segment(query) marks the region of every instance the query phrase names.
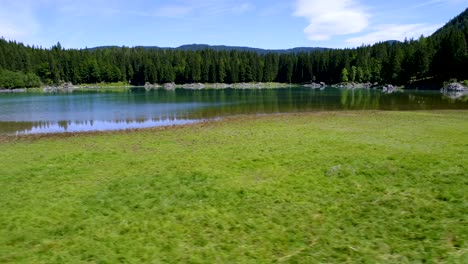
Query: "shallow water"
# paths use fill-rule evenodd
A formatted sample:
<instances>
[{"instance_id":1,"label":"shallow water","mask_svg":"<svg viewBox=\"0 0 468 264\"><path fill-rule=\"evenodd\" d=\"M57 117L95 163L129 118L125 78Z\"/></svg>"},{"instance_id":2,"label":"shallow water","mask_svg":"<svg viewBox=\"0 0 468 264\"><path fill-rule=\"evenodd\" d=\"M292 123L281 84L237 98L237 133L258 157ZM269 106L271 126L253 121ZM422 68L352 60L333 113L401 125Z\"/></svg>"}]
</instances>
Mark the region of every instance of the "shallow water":
<instances>
[{"instance_id":1,"label":"shallow water","mask_svg":"<svg viewBox=\"0 0 468 264\"><path fill-rule=\"evenodd\" d=\"M437 91L406 91L387 94L377 90L363 89L344 89L328 88L321 90L302 87L292 87L285 89L267 89L245 90L228 89L222 90L177 90L173 91L159 90L147 91L143 88L136 88L118 91L77 91L67 94L24 93L0 94L0 134L27 134L115 130L184 124L239 114L256 114L352 110L424 110L447 109L468 109L468 97L452 98Z\"/></svg>"}]
</instances>

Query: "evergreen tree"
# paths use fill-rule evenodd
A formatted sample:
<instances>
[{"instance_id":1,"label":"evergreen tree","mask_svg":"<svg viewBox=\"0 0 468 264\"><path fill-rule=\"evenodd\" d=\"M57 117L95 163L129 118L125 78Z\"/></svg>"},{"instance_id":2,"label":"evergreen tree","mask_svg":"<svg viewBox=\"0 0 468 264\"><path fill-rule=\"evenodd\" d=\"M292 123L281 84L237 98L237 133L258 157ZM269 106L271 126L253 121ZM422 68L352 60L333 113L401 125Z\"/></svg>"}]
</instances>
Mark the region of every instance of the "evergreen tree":
<instances>
[{"instance_id":1,"label":"evergreen tree","mask_svg":"<svg viewBox=\"0 0 468 264\"><path fill-rule=\"evenodd\" d=\"M349 78L348 77L348 70L345 68L343 68L341 74L341 81L344 82L348 82Z\"/></svg>"},{"instance_id":2,"label":"evergreen tree","mask_svg":"<svg viewBox=\"0 0 468 264\"><path fill-rule=\"evenodd\" d=\"M350 77L352 82L355 82L357 77L357 68L356 66L352 66L351 69Z\"/></svg>"}]
</instances>

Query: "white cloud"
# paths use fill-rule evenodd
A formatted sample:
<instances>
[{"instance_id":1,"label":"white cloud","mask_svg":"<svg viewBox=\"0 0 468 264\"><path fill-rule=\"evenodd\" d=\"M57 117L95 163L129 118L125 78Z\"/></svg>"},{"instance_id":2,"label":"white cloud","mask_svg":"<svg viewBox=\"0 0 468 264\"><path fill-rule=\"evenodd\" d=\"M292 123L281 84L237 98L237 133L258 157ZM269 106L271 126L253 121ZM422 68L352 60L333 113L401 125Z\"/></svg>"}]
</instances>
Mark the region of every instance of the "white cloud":
<instances>
[{"instance_id":1,"label":"white cloud","mask_svg":"<svg viewBox=\"0 0 468 264\"><path fill-rule=\"evenodd\" d=\"M343 35L361 32L363 30L368 26L368 22L369 16L364 7L352 0L329 0L325 1L321 0L297 0L295 7L294 15L307 18L310 24L304 30L309 40L327 40L336 35Z\"/></svg>"},{"instance_id":2,"label":"white cloud","mask_svg":"<svg viewBox=\"0 0 468 264\"><path fill-rule=\"evenodd\" d=\"M438 25L421 24L405 24L401 25L395 24L388 24L384 25L379 25L372 28L373 31L365 35L348 39L347 38L346 43L355 46L359 46L363 44L372 44L383 41L392 40L397 40L402 41L406 38L409 39L414 38L416 39L423 35L427 36L430 35L443 25L437 24Z\"/></svg>"}]
</instances>

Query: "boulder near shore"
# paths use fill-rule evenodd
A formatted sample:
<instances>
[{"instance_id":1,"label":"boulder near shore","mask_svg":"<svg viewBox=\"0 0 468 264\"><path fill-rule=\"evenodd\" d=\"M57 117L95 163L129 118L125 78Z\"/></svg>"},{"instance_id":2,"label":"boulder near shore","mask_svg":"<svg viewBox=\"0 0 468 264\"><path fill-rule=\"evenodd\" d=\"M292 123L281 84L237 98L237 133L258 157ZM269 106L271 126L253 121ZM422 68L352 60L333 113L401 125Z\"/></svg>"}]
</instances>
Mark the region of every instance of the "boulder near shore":
<instances>
[{"instance_id":1,"label":"boulder near shore","mask_svg":"<svg viewBox=\"0 0 468 264\"><path fill-rule=\"evenodd\" d=\"M459 83L451 83L449 84L448 84L441 89L442 92L462 92L467 90L468 89L461 84Z\"/></svg>"},{"instance_id":2,"label":"boulder near shore","mask_svg":"<svg viewBox=\"0 0 468 264\"><path fill-rule=\"evenodd\" d=\"M64 82L63 84L56 86L47 86L43 88L43 91L46 92L71 92L79 87L76 86L72 84L74 83L68 82Z\"/></svg>"},{"instance_id":3,"label":"boulder near shore","mask_svg":"<svg viewBox=\"0 0 468 264\"><path fill-rule=\"evenodd\" d=\"M448 97L452 99L457 99L468 95L468 88L459 83L450 83L441 88L441 93Z\"/></svg>"}]
</instances>

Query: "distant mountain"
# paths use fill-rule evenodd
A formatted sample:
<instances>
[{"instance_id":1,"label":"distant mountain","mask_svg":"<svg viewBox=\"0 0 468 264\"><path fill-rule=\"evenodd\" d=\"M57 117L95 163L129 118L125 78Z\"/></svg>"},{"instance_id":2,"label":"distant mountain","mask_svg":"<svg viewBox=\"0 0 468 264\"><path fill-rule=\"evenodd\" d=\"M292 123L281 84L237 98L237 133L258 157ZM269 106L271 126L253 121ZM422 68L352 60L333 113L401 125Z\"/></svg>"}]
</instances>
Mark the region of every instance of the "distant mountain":
<instances>
[{"instance_id":1,"label":"distant mountain","mask_svg":"<svg viewBox=\"0 0 468 264\"><path fill-rule=\"evenodd\" d=\"M137 46L134 48L141 48L149 50L154 49L176 50L191 51L197 51L202 50L209 49L217 51L233 51L231 50L242 51L255 52L259 54L274 53L282 54L291 53L295 53L295 54L303 52L320 51L328 50L328 48L316 47L298 47L290 49L264 49L248 47L236 46L215 45L199 44L190 44L188 45L183 45L179 47L175 48L164 47L152 46ZM97 50L113 48L121 48L117 46L101 46L99 47L89 48L89 50Z\"/></svg>"},{"instance_id":2,"label":"distant mountain","mask_svg":"<svg viewBox=\"0 0 468 264\"><path fill-rule=\"evenodd\" d=\"M383 43L387 43L392 45L397 43L401 43L401 41L397 40L388 40Z\"/></svg>"},{"instance_id":3,"label":"distant mountain","mask_svg":"<svg viewBox=\"0 0 468 264\"><path fill-rule=\"evenodd\" d=\"M260 54L271 53L279 53L281 54L286 53L298 53L303 52L320 51L327 50L327 48L311 47L300 47L289 49L264 49L248 47L218 45L214 46L203 44L192 44L190 45L184 45L175 49L179 50L183 50L194 51L199 50L210 49L218 51L233 51L231 50L244 51L255 52Z\"/></svg>"}]
</instances>

